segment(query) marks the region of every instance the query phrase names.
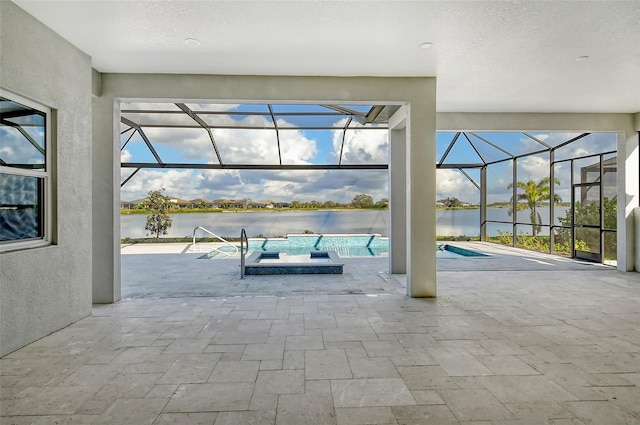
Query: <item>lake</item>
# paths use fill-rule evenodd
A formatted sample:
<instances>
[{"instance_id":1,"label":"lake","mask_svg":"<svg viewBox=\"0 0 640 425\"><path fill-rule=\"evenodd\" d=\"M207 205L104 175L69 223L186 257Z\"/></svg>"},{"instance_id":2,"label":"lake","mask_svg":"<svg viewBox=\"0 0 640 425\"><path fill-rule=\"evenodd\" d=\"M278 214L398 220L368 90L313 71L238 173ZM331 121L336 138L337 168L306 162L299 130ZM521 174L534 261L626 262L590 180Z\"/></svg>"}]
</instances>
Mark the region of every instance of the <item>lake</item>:
<instances>
[{"instance_id":1,"label":"lake","mask_svg":"<svg viewBox=\"0 0 640 425\"><path fill-rule=\"evenodd\" d=\"M316 233L376 233L388 235L388 210L364 210L358 211L348 210L314 211L283 211L200 213L184 213L170 215L173 221L167 237L177 237L192 236L194 227L201 226L221 236L239 237L241 228L245 228L248 236L252 237L260 235L267 236L284 236L288 233L303 233L306 229ZM146 233L144 229L146 215L142 214L121 215L121 236L135 238L144 237ZM206 236L203 231L197 235Z\"/></svg>"},{"instance_id":2,"label":"lake","mask_svg":"<svg viewBox=\"0 0 640 425\"><path fill-rule=\"evenodd\" d=\"M244 227L249 237L261 235L269 237L286 235L288 233L302 233L307 230L317 233L376 233L387 237L389 233L389 210L323 210L301 211L290 211L195 213L184 213L171 215L173 222L167 237L192 237L194 227L201 226L223 237L239 237L240 229ZM438 210L436 215L437 225L437 235L456 236L479 236L480 209L470 209L468 210ZM133 214L131 215L121 215L121 237L141 238L146 236L145 226L146 214ZM507 208L489 208L487 212L488 218L492 220L510 221ZM519 221L529 222L529 210L520 212ZM540 208L543 222L548 222L548 208ZM566 208L556 207L556 216L563 216ZM199 232L198 236L206 236L205 232ZM493 235L490 227L488 234ZM507 225L502 227L511 228Z\"/></svg>"}]
</instances>

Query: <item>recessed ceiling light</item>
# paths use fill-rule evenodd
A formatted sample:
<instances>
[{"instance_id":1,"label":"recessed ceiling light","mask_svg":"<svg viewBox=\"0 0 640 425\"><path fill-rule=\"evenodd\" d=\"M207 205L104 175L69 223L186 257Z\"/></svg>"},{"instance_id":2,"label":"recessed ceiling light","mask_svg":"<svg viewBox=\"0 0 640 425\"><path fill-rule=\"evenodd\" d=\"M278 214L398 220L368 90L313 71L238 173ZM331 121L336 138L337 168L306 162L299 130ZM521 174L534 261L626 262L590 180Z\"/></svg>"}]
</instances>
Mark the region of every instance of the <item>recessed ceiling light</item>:
<instances>
[{"instance_id":1,"label":"recessed ceiling light","mask_svg":"<svg viewBox=\"0 0 640 425\"><path fill-rule=\"evenodd\" d=\"M580 56L576 58L576 61L585 61L589 59L589 56L587 55L582 55L584 56Z\"/></svg>"},{"instance_id":2,"label":"recessed ceiling light","mask_svg":"<svg viewBox=\"0 0 640 425\"><path fill-rule=\"evenodd\" d=\"M184 41L185 44L192 47L196 47L201 45L201 43L198 39L192 38L186 38Z\"/></svg>"},{"instance_id":3,"label":"recessed ceiling light","mask_svg":"<svg viewBox=\"0 0 640 425\"><path fill-rule=\"evenodd\" d=\"M424 49L428 49L432 47L433 47L434 43L430 42L424 42L419 45L420 48Z\"/></svg>"}]
</instances>

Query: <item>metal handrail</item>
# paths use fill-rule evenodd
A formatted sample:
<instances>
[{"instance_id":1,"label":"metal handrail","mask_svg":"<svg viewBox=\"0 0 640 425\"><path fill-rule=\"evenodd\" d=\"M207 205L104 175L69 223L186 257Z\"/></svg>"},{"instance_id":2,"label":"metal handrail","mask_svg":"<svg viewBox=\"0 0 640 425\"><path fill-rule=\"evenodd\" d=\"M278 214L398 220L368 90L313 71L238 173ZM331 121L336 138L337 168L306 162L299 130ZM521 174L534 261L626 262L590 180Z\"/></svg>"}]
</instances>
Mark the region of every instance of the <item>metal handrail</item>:
<instances>
[{"instance_id":1,"label":"metal handrail","mask_svg":"<svg viewBox=\"0 0 640 425\"><path fill-rule=\"evenodd\" d=\"M241 275L241 279L243 279L245 274L245 254L244 243L246 243L246 250L248 253L249 247L248 238L246 232L244 228L241 229L240 238L240 261Z\"/></svg>"},{"instance_id":2,"label":"metal handrail","mask_svg":"<svg viewBox=\"0 0 640 425\"><path fill-rule=\"evenodd\" d=\"M236 251L232 254L237 255L238 253L238 249L237 247L220 236L216 234L201 226L197 226L193 231L192 244L192 251L196 252L196 231L201 230L211 235L216 238L222 242L226 245L230 246ZM211 247L213 251L229 256L230 254L219 249L215 247Z\"/></svg>"}]
</instances>

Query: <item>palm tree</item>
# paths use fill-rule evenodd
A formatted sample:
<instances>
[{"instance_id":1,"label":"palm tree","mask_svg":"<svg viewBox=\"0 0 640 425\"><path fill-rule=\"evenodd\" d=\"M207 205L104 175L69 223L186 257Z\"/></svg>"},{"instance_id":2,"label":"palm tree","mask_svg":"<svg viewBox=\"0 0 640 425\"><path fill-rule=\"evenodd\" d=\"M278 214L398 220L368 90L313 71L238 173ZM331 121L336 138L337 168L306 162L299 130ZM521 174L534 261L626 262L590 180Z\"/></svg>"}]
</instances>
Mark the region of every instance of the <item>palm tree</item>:
<instances>
[{"instance_id":1,"label":"palm tree","mask_svg":"<svg viewBox=\"0 0 640 425\"><path fill-rule=\"evenodd\" d=\"M534 238L541 228L541 218L540 213L536 211L537 207L539 203L550 199L550 178L547 177L537 182L530 180L526 182L518 181L516 185L518 188L523 190L523 193L518 193L516 206L517 210L530 209L530 221L532 225ZM509 216L513 215L513 196L510 201ZM562 202L560 196L554 193L554 203ZM556 177L553 182L557 185L561 183ZM513 189L513 184L509 184L507 190ZM520 202L518 201L525 201L527 202Z\"/></svg>"}]
</instances>

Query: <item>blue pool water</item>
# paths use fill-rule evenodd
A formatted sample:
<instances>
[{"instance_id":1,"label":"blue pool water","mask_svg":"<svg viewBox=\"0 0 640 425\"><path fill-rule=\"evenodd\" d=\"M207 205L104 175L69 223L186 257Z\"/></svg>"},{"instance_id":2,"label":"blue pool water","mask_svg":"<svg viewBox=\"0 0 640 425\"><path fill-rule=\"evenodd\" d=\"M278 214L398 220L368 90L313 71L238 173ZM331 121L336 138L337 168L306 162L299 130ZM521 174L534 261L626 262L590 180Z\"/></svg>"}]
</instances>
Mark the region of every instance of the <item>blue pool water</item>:
<instances>
[{"instance_id":1,"label":"blue pool water","mask_svg":"<svg viewBox=\"0 0 640 425\"><path fill-rule=\"evenodd\" d=\"M313 251L334 251L341 257L356 257L387 256L389 248L388 238L383 238L377 234L339 235L289 235L285 238L260 239L254 238L249 240L249 251L273 251L285 253L288 255L307 255Z\"/></svg>"},{"instance_id":2,"label":"blue pool water","mask_svg":"<svg viewBox=\"0 0 640 425\"><path fill-rule=\"evenodd\" d=\"M487 255L479 252L458 247L453 245L447 244L437 244L437 248L436 255L437 258L448 258L481 257L486 257Z\"/></svg>"},{"instance_id":3,"label":"blue pool water","mask_svg":"<svg viewBox=\"0 0 640 425\"><path fill-rule=\"evenodd\" d=\"M334 251L341 257L381 257L388 256L389 248L389 240L376 234L361 234L359 235L289 235L285 238L273 238L269 239L255 238L249 239L249 246L248 255L254 252L264 252L269 251L281 253L288 256L308 256L310 252L319 251ZM449 244L437 244L437 258L458 258L486 256L478 252L460 248ZM233 251L232 247L221 247L220 250L227 252ZM215 257L215 252L202 257L207 258Z\"/></svg>"}]
</instances>

